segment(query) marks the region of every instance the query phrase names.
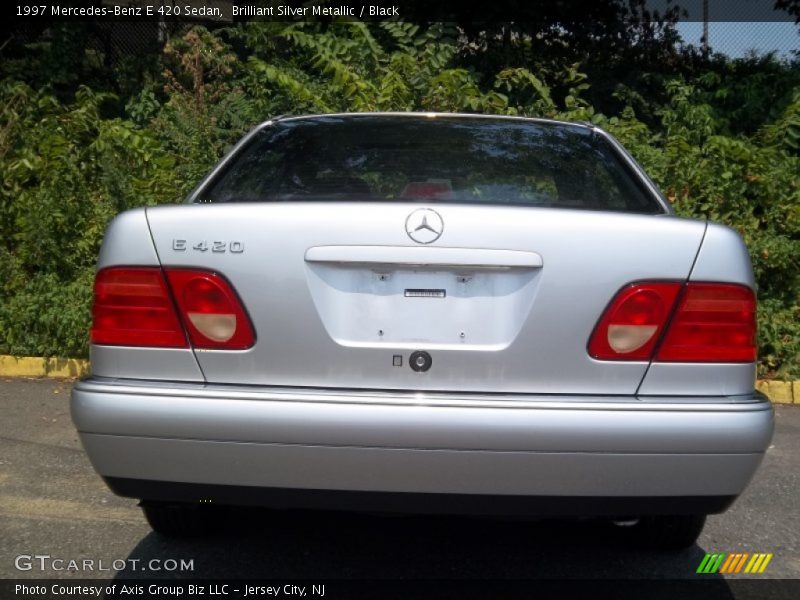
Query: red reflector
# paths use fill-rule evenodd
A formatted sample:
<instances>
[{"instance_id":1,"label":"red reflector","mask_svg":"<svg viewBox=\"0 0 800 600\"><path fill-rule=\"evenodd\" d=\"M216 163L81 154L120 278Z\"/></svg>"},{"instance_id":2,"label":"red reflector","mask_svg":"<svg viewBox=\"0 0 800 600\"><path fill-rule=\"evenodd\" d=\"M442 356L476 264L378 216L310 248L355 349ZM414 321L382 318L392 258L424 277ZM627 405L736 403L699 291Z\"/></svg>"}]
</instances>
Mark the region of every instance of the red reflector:
<instances>
[{"instance_id":1,"label":"red reflector","mask_svg":"<svg viewBox=\"0 0 800 600\"><path fill-rule=\"evenodd\" d=\"M250 320L232 287L223 277L213 272L184 269L166 269L167 277L185 324L192 344L195 348L210 349L240 350L252 347L255 341L254 333Z\"/></svg>"},{"instance_id":2,"label":"red reflector","mask_svg":"<svg viewBox=\"0 0 800 600\"><path fill-rule=\"evenodd\" d=\"M166 347L189 347L168 291L162 272L159 267L114 267L100 270L96 276L94 288L93 323L90 335L93 344L111 345Z\"/></svg>"},{"instance_id":3,"label":"red reflector","mask_svg":"<svg viewBox=\"0 0 800 600\"><path fill-rule=\"evenodd\" d=\"M713 283L689 283L684 293L664 339L657 353L656 360L663 362L754 362L757 356L756 335L756 300L752 289L741 285Z\"/></svg>"},{"instance_id":4,"label":"red reflector","mask_svg":"<svg viewBox=\"0 0 800 600\"><path fill-rule=\"evenodd\" d=\"M402 198L436 198L447 199L452 198L452 189L450 184L441 182L410 182L405 187L401 194Z\"/></svg>"},{"instance_id":5,"label":"red reflector","mask_svg":"<svg viewBox=\"0 0 800 600\"><path fill-rule=\"evenodd\" d=\"M681 288L681 284L676 282L642 282L632 284L623 289L617 294L600 319L589 341L588 350L592 357L601 360L650 361L654 349L673 306L676 297Z\"/></svg>"}]
</instances>

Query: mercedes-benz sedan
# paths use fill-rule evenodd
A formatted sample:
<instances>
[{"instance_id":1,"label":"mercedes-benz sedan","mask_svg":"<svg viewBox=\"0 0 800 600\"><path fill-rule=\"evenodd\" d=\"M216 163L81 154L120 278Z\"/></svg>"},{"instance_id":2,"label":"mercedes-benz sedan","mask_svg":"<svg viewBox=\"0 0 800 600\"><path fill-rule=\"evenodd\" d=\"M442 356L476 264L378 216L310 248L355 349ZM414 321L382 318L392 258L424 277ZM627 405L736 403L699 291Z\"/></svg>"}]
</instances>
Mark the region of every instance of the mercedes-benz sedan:
<instances>
[{"instance_id":1,"label":"mercedes-benz sedan","mask_svg":"<svg viewBox=\"0 0 800 600\"><path fill-rule=\"evenodd\" d=\"M657 546L679 548L695 542L707 514L724 511L747 486L771 441L772 406L754 390L756 347L754 279L747 251L738 234L723 225L677 217L641 168L610 135L592 125L523 118L411 113L407 114L342 114L279 118L259 125L200 183L183 205L142 208L121 214L109 226L98 261L91 335L92 376L73 388L72 415L92 464L115 493L140 499L152 527L165 534L192 533L207 525L211 507L232 505L532 516L576 515L625 520Z\"/></svg>"}]
</instances>

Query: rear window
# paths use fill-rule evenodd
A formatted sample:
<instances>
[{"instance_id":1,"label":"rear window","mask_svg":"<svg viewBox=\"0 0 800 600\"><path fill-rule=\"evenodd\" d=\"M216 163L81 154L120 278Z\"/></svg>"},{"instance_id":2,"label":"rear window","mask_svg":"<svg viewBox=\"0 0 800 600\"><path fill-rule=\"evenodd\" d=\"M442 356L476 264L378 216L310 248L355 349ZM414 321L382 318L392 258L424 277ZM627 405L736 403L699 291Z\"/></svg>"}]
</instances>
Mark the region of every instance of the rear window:
<instances>
[{"instance_id":1,"label":"rear window","mask_svg":"<svg viewBox=\"0 0 800 600\"><path fill-rule=\"evenodd\" d=\"M662 213L663 208L643 187L636 175L622 162L608 142L588 129L555 124L498 119L445 117L425 118L378 116L332 116L283 121L260 131L196 197L196 203L316 201L421 201L428 203L475 203L622 211L641 213Z\"/></svg>"}]
</instances>

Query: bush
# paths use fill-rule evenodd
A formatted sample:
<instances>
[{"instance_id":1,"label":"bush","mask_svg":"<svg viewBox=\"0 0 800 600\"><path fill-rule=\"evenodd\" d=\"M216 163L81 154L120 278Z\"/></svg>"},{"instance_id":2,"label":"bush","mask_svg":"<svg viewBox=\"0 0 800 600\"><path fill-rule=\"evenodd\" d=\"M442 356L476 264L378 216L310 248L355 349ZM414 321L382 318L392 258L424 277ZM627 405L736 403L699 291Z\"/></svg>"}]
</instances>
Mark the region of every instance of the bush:
<instances>
[{"instance_id":1,"label":"bush","mask_svg":"<svg viewBox=\"0 0 800 600\"><path fill-rule=\"evenodd\" d=\"M537 74L517 65L482 74L460 64L456 33L439 24L426 29L403 22L307 24L253 22L218 34L196 26L170 40L160 61L164 70L132 98L120 99L79 86L71 103L63 104L46 88L35 90L16 80L0 84L0 175L0 228L0 353L86 356L92 273L104 228L115 214L130 207L176 201L184 196L248 127L277 113L358 110L437 110L529 115L593 121L613 132L652 175L679 214L730 224L742 234L750 250L758 283L761 376L800 377L800 92L797 66L761 59L742 65L713 64L714 72L697 74L690 82L674 77L658 93L660 104L620 85L614 100L625 108L611 118L598 112L585 99L591 84L578 65ZM763 72L771 90L780 90L780 102L740 82L728 90L719 72ZM103 104L126 105L126 115L108 115ZM743 124L740 97L747 101L750 118ZM647 124L638 118L634 109L647 113Z\"/></svg>"},{"instance_id":2,"label":"bush","mask_svg":"<svg viewBox=\"0 0 800 600\"><path fill-rule=\"evenodd\" d=\"M0 97L5 125L0 140L0 171L3 183L0 193L0 222L4 233L0 241L0 352L52 356L83 356L87 355L89 307L94 266L105 226L115 214L130 207L177 199L170 184L171 161L149 133L124 120L100 118L100 107L105 97L86 88L79 89L74 102L64 107L46 90L34 91L22 83L4 82L0 87Z\"/></svg>"},{"instance_id":3,"label":"bush","mask_svg":"<svg viewBox=\"0 0 800 600\"><path fill-rule=\"evenodd\" d=\"M705 218L732 226L743 236L751 255L758 288L759 304L760 375L770 377L800 377L800 324L798 302L800 298L800 156L795 151L791 125L800 115L800 105L789 109L776 120L757 131L752 137L724 135L725 122L713 118L713 108L697 99L695 87L674 81L668 88L670 103L660 111L664 132L652 138L645 149L635 143L630 147L635 155L641 150L641 160L673 204L677 213L684 216Z\"/></svg>"}]
</instances>

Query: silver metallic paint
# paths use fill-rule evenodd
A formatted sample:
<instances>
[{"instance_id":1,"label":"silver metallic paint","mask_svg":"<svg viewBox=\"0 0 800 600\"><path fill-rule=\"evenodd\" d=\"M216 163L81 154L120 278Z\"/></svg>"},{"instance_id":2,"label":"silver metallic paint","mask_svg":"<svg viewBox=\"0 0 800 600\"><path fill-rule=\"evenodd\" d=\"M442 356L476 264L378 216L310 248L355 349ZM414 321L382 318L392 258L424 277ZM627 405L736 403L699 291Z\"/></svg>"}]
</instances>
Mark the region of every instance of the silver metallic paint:
<instances>
[{"instance_id":1,"label":"silver metallic paint","mask_svg":"<svg viewBox=\"0 0 800 600\"><path fill-rule=\"evenodd\" d=\"M689 363L652 363L638 391L638 395L642 397L653 395L661 396L694 394L703 395L725 395L746 394L754 388L756 375L756 365L752 363L705 364Z\"/></svg>"},{"instance_id":2,"label":"silver metallic paint","mask_svg":"<svg viewBox=\"0 0 800 600\"><path fill-rule=\"evenodd\" d=\"M170 381L188 381L203 382L204 378L191 349L122 347L116 346L103 346L92 344L90 348L90 360L92 375L116 378L163 380Z\"/></svg>"},{"instance_id":3,"label":"silver metallic paint","mask_svg":"<svg viewBox=\"0 0 800 600\"><path fill-rule=\"evenodd\" d=\"M722 226L672 217L670 206L638 164L612 136L589 124L560 124L584 128L606 138L663 208L665 214L649 216L563 210L435 204L447 226L439 239L423 248L408 240L403 223L417 203L314 203L180 206L139 209L119 215L108 228L97 266L157 265L213 268L234 284L254 322L258 340L254 349L232 352L165 350L92 346L93 379L75 384L72 400L73 419L96 470L106 476L201 483L299 488L453 493L600 496L660 496L737 495L746 487L773 434L770 404L753 392L754 364L656 364L594 361L586 352L588 336L607 303L623 284L646 279L725 281L755 285L747 252L737 233ZM429 272L433 263L454 275L474 276L479 267L499 274L504 266L536 274L536 287L513 341L505 346L477 344L468 336L460 347L373 342L350 348L333 338L312 286L314 268L362 269L366 272ZM432 351L435 367L423 375L391 366L393 355L413 348ZM251 131L189 195L187 203L201 202L204 187L258 131L273 124L270 120ZM241 254L190 251L192 243L235 240L245 243ZM327 281L348 295L352 277ZM397 118L448 118L452 115L400 113ZM186 252L174 252L171 245L174 238L190 240Z\"/></svg>"},{"instance_id":4,"label":"silver metallic paint","mask_svg":"<svg viewBox=\"0 0 800 600\"><path fill-rule=\"evenodd\" d=\"M98 260L98 269L116 265L141 266L156 266L160 265L151 236L144 207L123 212L113 219L106 229Z\"/></svg>"},{"instance_id":5,"label":"silver metallic paint","mask_svg":"<svg viewBox=\"0 0 800 600\"><path fill-rule=\"evenodd\" d=\"M754 289L755 282L750 259L747 249L738 233L731 228L724 225L709 222L707 228L703 243L690 277L692 281L726 282L740 283Z\"/></svg>"},{"instance_id":6,"label":"silver metallic paint","mask_svg":"<svg viewBox=\"0 0 800 600\"><path fill-rule=\"evenodd\" d=\"M252 319L259 340L253 348L243 352L209 351L195 353L208 382L339 387L480 391L528 393L634 394L647 368L647 362L604 362L592 360L586 352L587 339L607 303L624 284L641 279L687 280L705 229L704 222L666 217L566 210L456 205L436 206L448 225L442 237L428 247L421 248L406 238L404 220L414 203L281 203L200 205L148 208L148 218L163 265L212 268L226 276L236 288ZM351 246L409 247L419 249L466 248L479 255L481 250L511 250L535 253L542 257L535 297L515 342L501 351L497 344L485 351L470 345L470 330L459 349L437 349L434 367L422 376L407 369L391 368L392 349L377 340L372 346L356 347L339 345L328 333L310 290L305 256L310 247ZM170 251L172 238L188 236L209 242L234 236L245 244L246 253L239 255ZM380 329L403 327L388 321ZM428 350L423 340L415 349Z\"/></svg>"},{"instance_id":7,"label":"silver metallic paint","mask_svg":"<svg viewBox=\"0 0 800 600\"><path fill-rule=\"evenodd\" d=\"M404 399L406 404L380 404L368 397L349 402L344 392L338 402L328 402L324 393L261 389L249 398L214 397L202 389L186 390L183 396L160 395L157 388L122 395L111 387L86 382L76 386L72 406L73 419L80 431L116 435L286 444L506 451L652 453L761 453L768 445L772 432L772 413L768 402L728 404L711 410L675 405L651 411L643 401L639 410L631 410L628 404L615 404L613 398L594 398L606 405L598 410L581 397L550 398L550 406L542 407L537 399L520 400L513 406L495 406L506 398L484 398L481 406L429 405L426 394L395 394L396 400ZM448 395L439 395L439 400L447 401Z\"/></svg>"},{"instance_id":8,"label":"silver metallic paint","mask_svg":"<svg viewBox=\"0 0 800 600\"><path fill-rule=\"evenodd\" d=\"M81 439L97 471L105 476L178 482L305 489L468 494L578 496L674 496L737 495L744 489L761 460L762 454L649 454L505 452L346 447L245 443L81 434Z\"/></svg>"}]
</instances>

